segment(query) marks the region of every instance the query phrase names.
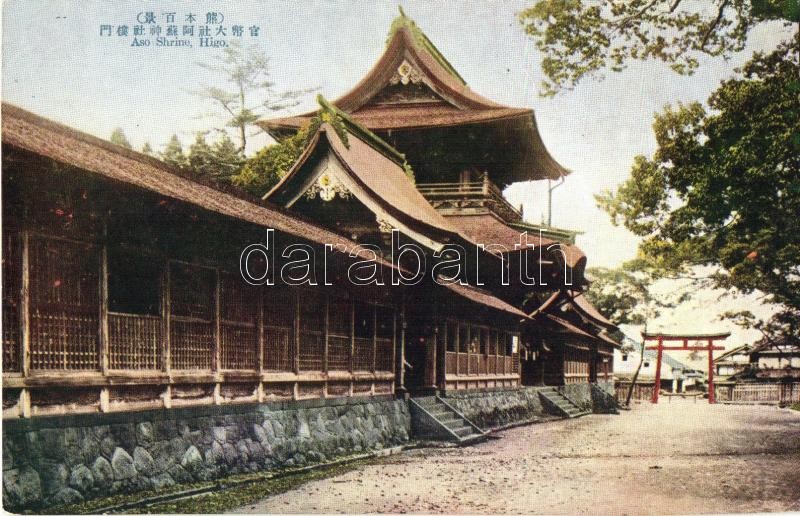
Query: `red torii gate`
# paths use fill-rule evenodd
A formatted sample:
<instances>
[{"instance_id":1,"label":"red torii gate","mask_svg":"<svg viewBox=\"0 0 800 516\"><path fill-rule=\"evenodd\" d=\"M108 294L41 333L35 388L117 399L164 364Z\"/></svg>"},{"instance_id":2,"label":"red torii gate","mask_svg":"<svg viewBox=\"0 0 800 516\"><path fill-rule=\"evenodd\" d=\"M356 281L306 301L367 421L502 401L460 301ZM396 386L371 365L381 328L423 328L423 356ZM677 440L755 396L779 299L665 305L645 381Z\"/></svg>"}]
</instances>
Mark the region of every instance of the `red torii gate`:
<instances>
[{"instance_id":1,"label":"red torii gate","mask_svg":"<svg viewBox=\"0 0 800 516\"><path fill-rule=\"evenodd\" d=\"M655 382L651 402L658 403L660 387L662 354L664 350L699 351L708 350L708 399L710 404L715 403L715 399L713 377L714 372L713 361L713 350L725 350L724 346L714 346L714 341L726 339L731 333L685 335L683 334L641 333L645 342L649 340L658 340L658 345L646 347L649 350L657 350L657 360L656 365ZM689 340L698 341L707 340L707 345L698 346L698 345L689 346ZM682 341L684 345L664 346L664 341Z\"/></svg>"}]
</instances>

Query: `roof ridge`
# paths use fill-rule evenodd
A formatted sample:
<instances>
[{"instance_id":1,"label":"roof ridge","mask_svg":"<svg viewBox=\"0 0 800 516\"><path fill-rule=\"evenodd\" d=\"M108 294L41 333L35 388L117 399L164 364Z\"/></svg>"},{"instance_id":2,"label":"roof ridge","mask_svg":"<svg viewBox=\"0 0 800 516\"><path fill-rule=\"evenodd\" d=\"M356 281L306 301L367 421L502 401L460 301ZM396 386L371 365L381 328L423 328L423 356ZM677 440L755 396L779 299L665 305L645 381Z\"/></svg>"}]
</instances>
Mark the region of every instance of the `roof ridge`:
<instances>
[{"instance_id":1,"label":"roof ridge","mask_svg":"<svg viewBox=\"0 0 800 516\"><path fill-rule=\"evenodd\" d=\"M413 172L406 159L405 155L392 146L387 142L359 123L346 113L327 100L321 94L317 94L317 101L320 106L320 119L321 123L327 123L331 125L344 144L349 148L349 142L339 134L339 129L336 125L336 121L341 121L344 129L377 151L397 164L413 179ZM326 120L325 113L329 113L330 115Z\"/></svg>"},{"instance_id":2,"label":"roof ridge","mask_svg":"<svg viewBox=\"0 0 800 516\"><path fill-rule=\"evenodd\" d=\"M390 27L386 43L387 47L400 29L405 28L410 32L412 41L423 50L427 51L447 72L458 80L463 86L468 85L464 79L427 36L417 25L414 20L407 16L403 10L402 6L398 6L399 14L393 21Z\"/></svg>"},{"instance_id":3,"label":"roof ridge","mask_svg":"<svg viewBox=\"0 0 800 516\"><path fill-rule=\"evenodd\" d=\"M146 165L153 166L179 177L255 204L261 205L259 197L252 194L229 183L225 183L206 176L202 176L191 169L183 169L170 164L158 158L116 144L110 141L43 116L11 103L4 101L0 104L0 113L29 121L37 125L48 128L61 134L98 147L126 158L134 160Z\"/></svg>"}]
</instances>

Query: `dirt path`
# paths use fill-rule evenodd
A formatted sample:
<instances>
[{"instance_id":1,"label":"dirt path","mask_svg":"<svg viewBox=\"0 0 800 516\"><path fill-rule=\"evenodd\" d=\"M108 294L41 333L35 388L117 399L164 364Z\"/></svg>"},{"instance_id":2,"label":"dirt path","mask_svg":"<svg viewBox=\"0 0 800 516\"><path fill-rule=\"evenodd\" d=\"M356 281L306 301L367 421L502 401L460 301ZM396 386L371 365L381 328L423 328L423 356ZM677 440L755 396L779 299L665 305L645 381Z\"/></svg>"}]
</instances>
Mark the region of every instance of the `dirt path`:
<instances>
[{"instance_id":1,"label":"dirt path","mask_svg":"<svg viewBox=\"0 0 800 516\"><path fill-rule=\"evenodd\" d=\"M619 416L594 415L583 418L517 428L500 433L500 438L467 448L415 450L374 465L330 479L309 483L298 489L240 508L240 512L325 513L423 512L428 513L609 513L617 514L779 511L800 510L800 414L770 407L713 405L676 400L654 406L645 403Z\"/></svg>"}]
</instances>

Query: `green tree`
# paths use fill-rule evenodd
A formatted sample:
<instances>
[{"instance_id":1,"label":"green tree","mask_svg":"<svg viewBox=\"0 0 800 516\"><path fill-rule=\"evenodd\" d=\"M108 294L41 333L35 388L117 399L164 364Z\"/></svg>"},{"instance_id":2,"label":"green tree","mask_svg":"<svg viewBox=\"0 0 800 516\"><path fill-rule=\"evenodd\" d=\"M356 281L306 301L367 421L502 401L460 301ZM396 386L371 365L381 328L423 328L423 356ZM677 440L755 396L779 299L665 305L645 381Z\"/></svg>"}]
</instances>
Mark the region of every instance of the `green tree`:
<instances>
[{"instance_id":1,"label":"green tree","mask_svg":"<svg viewBox=\"0 0 800 516\"><path fill-rule=\"evenodd\" d=\"M630 178L614 192L607 192L597 197L599 203L611 216L614 223L620 223L644 239L640 247L644 257L660 269L678 272L695 265L715 265L720 268L712 277L717 286L751 292L757 289L768 294L770 301L781 303L795 310L800 309L800 227L796 220L800 208L800 45L785 44L769 55L758 55L745 66L741 76L725 81L708 101L709 110L696 103L667 109L656 117L654 128L658 147L652 159L641 156L636 158Z\"/></svg>"},{"instance_id":2,"label":"green tree","mask_svg":"<svg viewBox=\"0 0 800 516\"><path fill-rule=\"evenodd\" d=\"M529 8L522 11L519 18L524 30L535 39L537 46L543 53L542 68L546 77L542 87L543 94L551 95L563 88L571 88L586 76L599 77L604 70L621 71L630 60L661 60L679 74L691 74L699 66L699 57L703 55L728 57L743 49L753 28L768 21L781 20L787 24L800 21L800 0L715 0L711 2L693 2L678 0L538 0Z\"/></svg>"},{"instance_id":3,"label":"green tree","mask_svg":"<svg viewBox=\"0 0 800 516\"><path fill-rule=\"evenodd\" d=\"M311 128L305 127L292 136L285 139L278 143L263 148L255 155L246 161L240 172L232 178L233 184L241 187L256 196L262 196L278 183L302 153L308 140Z\"/></svg>"},{"instance_id":4,"label":"green tree","mask_svg":"<svg viewBox=\"0 0 800 516\"><path fill-rule=\"evenodd\" d=\"M222 182L230 182L233 176L239 174L245 161L244 157L237 146L223 130L215 142L210 144L207 140L207 133L197 133L194 141L189 148L187 158L187 168L200 175Z\"/></svg>"},{"instance_id":5,"label":"green tree","mask_svg":"<svg viewBox=\"0 0 800 516\"><path fill-rule=\"evenodd\" d=\"M649 287L652 282L652 277L635 270L631 265L626 264L618 268L595 267L587 269L587 276L590 281L590 285L586 292L587 299L603 314L616 325L628 324L635 325L645 324L646 314L642 309L651 299L649 292Z\"/></svg>"},{"instance_id":6,"label":"green tree","mask_svg":"<svg viewBox=\"0 0 800 516\"><path fill-rule=\"evenodd\" d=\"M188 166L188 160L185 154L180 140L177 135L173 135L165 147L164 151L159 154L160 159L169 165L173 166L180 169L186 169Z\"/></svg>"},{"instance_id":7,"label":"green tree","mask_svg":"<svg viewBox=\"0 0 800 516\"><path fill-rule=\"evenodd\" d=\"M215 179L230 182L232 178L239 174L245 162L243 153L226 132L222 132L212 146L210 158L211 174Z\"/></svg>"},{"instance_id":8,"label":"green tree","mask_svg":"<svg viewBox=\"0 0 800 516\"><path fill-rule=\"evenodd\" d=\"M212 156L213 152L212 148L206 140L206 133L200 132L195 135L195 141L189 146L187 157L189 170L201 176L210 176L214 175L213 163L214 161Z\"/></svg>"},{"instance_id":9,"label":"green tree","mask_svg":"<svg viewBox=\"0 0 800 516\"><path fill-rule=\"evenodd\" d=\"M226 118L226 126L234 129L239 140L239 151L244 152L251 127L266 112L282 110L297 105L305 94L313 90L278 91L270 78L269 60L257 46L244 47L234 40L229 47L224 48L223 53L212 58L212 62L197 64L202 68L215 74L224 76L230 87L226 89L214 86L207 86L197 93L200 97L211 101L221 115Z\"/></svg>"},{"instance_id":10,"label":"green tree","mask_svg":"<svg viewBox=\"0 0 800 516\"><path fill-rule=\"evenodd\" d=\"M152 147L149 142L145 142L141 150L141 154L142 153L149 156L153 156L154 154Z\"/></svg>"},{"instance_id":11,"label":"green tree","mask_svg":"<svg viewBox=\"0 0 800 516\"><path fill-rule=\"evenodd\" d=\"M110 142L114 144L128 149L132 149L132 146L128 140L122 128L119 127L114 129L109 139Z\"/></svg>"}]
</instances>

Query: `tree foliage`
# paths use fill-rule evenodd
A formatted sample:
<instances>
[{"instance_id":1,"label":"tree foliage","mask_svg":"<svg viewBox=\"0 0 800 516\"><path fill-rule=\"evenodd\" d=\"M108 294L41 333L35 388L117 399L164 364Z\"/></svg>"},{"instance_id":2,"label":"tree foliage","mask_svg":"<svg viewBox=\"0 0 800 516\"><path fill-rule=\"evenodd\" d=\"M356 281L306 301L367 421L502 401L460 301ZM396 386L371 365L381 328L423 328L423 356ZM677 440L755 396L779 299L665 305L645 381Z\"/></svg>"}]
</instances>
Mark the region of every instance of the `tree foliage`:
<instances>
[{"instance_id":1,"label":"tree foliage","mask_svg":"<svg viewBox=\"0 0 800 516\"><path fill-rule=\"evenodd\" d=\"M181 169L221 182L230 182L234 176L240 172L245 162L245 158L231 138L224 131L219 133L218 138L210 144L207 140L207 133L196 133L194 142L190 146L187 153L184 153L182 145L177 135L173 135L160 156L164 162Z\"/></svg>"},{"instance_id":2,"label":"tree foliage","mask_svg":"<svg viewBox=\"0 0 800 516\"><path fill-rule=\"evenodd\" d=\"M591 282L585 295L594 306L612 322L617 325L625 324L640 325L644 323L648 314L645 308L651 301L649 291L650 279L645 275L637 274L628 267L612 268L597 267L588 269L587 274Z\"/></svg>"},{"instance_id":3,"label":"tree foliage","mask_svg":"<svg viewBox=\"0 0 800 516\"><path fill-rule=\"evenodd\" d=\"M224 48L222 54L213 57L211 62L198 63L200 67L214 74L223 76L230 87L226 89L214 86L207 86L197 93L200 97L210 100L215 106L220 114L226 118L226 125L235 130L239 141L239 151L244 152L249 135L248 131L265 112L278 111L297 105L302 97L311 90L278 91L274 83L270 78L269 60L257 46L244 47L234 40L229 46Z\"/></svg>"},{"instance_id":4,"label":"tree foliage","mask_svg":"<svg viewBox=\"0 0 800 516\"><path fill-rule=\"evenodd\" d=\"M177 135L174 134L166 145L164 150L159 155L160 159L169 165L180 169L184 169L188 168L188 161L186 156L185 156L181 142Z\"/></svg>"},{"instance_id":5,"label":"tree foliage","mask_svg":"<svg viewBox=\"0 0 800 516\"><path fill-rule=\"evenodd\" d=\"M718 0L701 2L681 0L538 0L529 8L522 11L518 17L526 33L533 37L543 54L542 68L546 77L542 90L544 95L551 95L563 88L571 88L586 76L600 76L603 70L621 71L632 60L656 59L666 63L679 74L690 74L699 66L699 57L703 55L727 57L743 49L754 26L770 20L783 20L788 23L800 21L800 0Z\"/></svg>"},{"instance_id":6,"label":"tree foliage","mask_svg":"<svg viewBox=\"0 0 800 516\"><path fill-rule=\"evenodd\" d=\"M122 128L117 127L113 131L109 139L110 142L114 144L128 149L132 149L132 146L128 140Z\"/></svg>"},{"instance_id":7,"label":"tree foliage","mask_svg":"<svg viewBox=\"0 0 800 516\"><path fill-rule=\"evenodd\" d=\"M252 194L261 197L278 183L302 153L308 141L311 130L311 126L300 129L296 134L277 143L263 148L255 155L247 160L240 172L232 178L233 184L243 188Z\"/></svg>"},{"instance_id":8,"label":"tree foliage","mask_svg":"<svg viewBox=\"0 0 800 516\"><path fill-rule=\"evenodd\" d=\"M800 307L800 226L796 221L800 205L800 44L786 44L769 55L757 55L743 70L741 76L725 81L708 101L709 110L696 103L669 108L655 117L654 129L658 147L652 159L637 156L630 178L614 193L606 192L596 198L615 223L620 223L644 239L639 251L654 265L664 270L680 271L691 265L719 265L720 270L713 278L718 286L749 292L757 289L770 295L771 300L796 308Z\"/></svg>"}]
</instances>

